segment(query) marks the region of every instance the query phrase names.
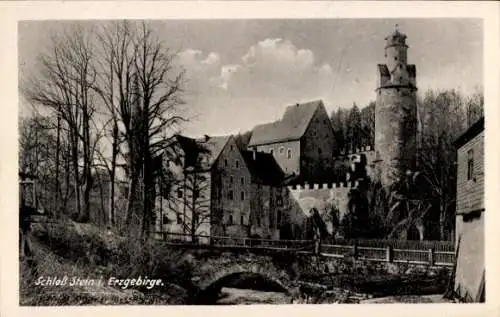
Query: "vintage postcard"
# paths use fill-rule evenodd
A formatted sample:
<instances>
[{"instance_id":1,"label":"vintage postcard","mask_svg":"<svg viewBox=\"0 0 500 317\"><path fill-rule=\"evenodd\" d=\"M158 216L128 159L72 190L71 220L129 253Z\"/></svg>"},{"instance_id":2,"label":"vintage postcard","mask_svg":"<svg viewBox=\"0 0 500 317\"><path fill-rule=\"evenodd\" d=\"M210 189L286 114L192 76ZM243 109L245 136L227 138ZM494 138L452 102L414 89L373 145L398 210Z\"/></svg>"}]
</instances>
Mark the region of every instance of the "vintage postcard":
<instances>
[{"instance_id":1,"label":"vintage postcard","mask_svg":"<svg viewBox=\"0 0 500 317\"><path fill-rule=\"evenodd\" d=\"M119 14L106 4L87 3L86 7L66 3L59 6L71 14L29 11L42 6L33 2L12 18L17 76L9 77L17 99L8 115L15 121L10 169L11 182L1 186L12 190L7 241L19 241L12 246L18 296L10 306L20 309L56 306L59 312L75 306L96 307L123 306L155 307L253 305L276 308L292 307L306 313L317 303L354 312L355 304L415 304L436 303L462 313L495 315L493 253L485 229L497 220L486 207L495 196L497 178L489 178L497 167L488 163L489 151L496 151L485 127L498 118L498 74L488 75L498 64L498 22L498 4L443 4L439 16L424 2L412 14L411 3L373 4L374 15L348 4L312 3L308 12L306 3L290 3L290 13L281 3L196 3L218 14L192 13L193 3L119 3L129 13ZM168 16L141 14L145 9L164 10ZM247 14L230 14L248 6Z\"/></svg>"}]
</instances>

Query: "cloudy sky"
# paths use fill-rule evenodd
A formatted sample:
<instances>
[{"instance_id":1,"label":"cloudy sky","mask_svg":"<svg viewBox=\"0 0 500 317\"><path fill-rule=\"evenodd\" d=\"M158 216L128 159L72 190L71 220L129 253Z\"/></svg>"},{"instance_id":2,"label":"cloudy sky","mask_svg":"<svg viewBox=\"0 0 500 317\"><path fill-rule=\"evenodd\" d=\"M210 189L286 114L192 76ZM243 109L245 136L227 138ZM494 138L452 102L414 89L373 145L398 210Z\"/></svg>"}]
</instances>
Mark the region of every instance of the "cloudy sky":
<instances>
[{"instance_id":1,"label":"cloudy sky","mask_svg":"<svg viewBox=\"0 0 500 317\"><path fill-rule=\"evenodd\" d=\"M250 129L257 124L278 119L287 105L310 100L323 99L329 113L339 107L350 107L354 101L362 107L375 98L376 64L384 62L384 37L393 31L397 22L400 31L407 34L409 47L408 60L417 67L417 83L419 90L456 88L467 94L482 86L483 78L483 48L482 21L475 19L325 19L306 20L183 20L153 21L151 25L161 39L170 47L179 52L178 62L187 70L187 108L192 119L183 129L187 135L209 134L214 135L242 132ZM20 22L19 27L19 53L20 79L28 76L37 67L36 58L48 45L51 34L68 26L68 22ZM28 107L21 101L21 113L26 114Z\"/></svg>"}]
</instances>

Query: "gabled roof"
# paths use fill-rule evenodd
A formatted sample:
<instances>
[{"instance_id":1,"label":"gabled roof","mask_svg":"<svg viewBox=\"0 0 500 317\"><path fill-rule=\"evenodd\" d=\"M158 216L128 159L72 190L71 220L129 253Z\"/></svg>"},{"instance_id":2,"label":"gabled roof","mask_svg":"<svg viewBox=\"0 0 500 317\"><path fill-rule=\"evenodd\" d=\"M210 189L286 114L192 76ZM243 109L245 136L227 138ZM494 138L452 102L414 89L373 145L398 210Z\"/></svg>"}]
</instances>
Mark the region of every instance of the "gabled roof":
<instances>
[{"instance_id":1,"label":"gabled roof","mask_svg":"<svg viewBox=\"0 0 500 317\"><path fill-rule=\"evenodd\" d=\"M182 136L178 136L177 139L185 154L185 168L189 168L199 170L207 170L211 168L228 142L231 136L206 136L203 138L199 138L195 139ZM200 162L201 162L199 166L195 166Z\"/></svg>"},{"instance_id":2,"label":"gabled roof","mask_svg":"<svg viewBox=\"0 0 500 317\"><path fill-rule=\"evenodd\" d=\"M319 107L324 107L323 102L319 100L288 106L281 120L256 126L253 130L249 146L266 144L296 140L299 140L304 134L313 116Z\"/></svg>"},{"instance_id":3,"label":"gabled roof","mask_svg":"<svg viewBox=\"0 0 500 317\"><path fill-rule=\"evenodd\" d=\"M272 154L261 152L256 152L243 150L241 153L247 167L252 176L256 178L266 185L281 185L284 179L284 174L282 170L274 158Z\"/></svg>"},{"instance_id":4,"label":"gabled roof","mask_svg":"<svg viewBox=\"0 0 500 317\"><path fill-rule=\"evenodd\" d=\"M482 117L465 131L465 132L454 141L454 144L457 149L461 147L467 143L473 138L484 130L484 117Z\"/></svg>"}]
</instances>

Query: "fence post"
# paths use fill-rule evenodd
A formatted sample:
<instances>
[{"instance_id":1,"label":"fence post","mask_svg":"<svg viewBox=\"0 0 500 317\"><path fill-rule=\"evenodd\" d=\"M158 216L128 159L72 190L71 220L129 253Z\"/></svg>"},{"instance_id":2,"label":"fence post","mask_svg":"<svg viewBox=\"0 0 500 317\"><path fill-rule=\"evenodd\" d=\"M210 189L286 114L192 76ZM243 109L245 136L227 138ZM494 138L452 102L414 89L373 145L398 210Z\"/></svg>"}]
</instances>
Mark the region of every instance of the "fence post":
<instances>
[{"instance_id":1,"label":"fence post","mask_svg":"<svg viewBox=\"0 0 500 317\"><path fill-rule=\"evenodd\" d=\"M433 248L429 248L428 253L428 260L430 266L434 265L434 252Z\"/></svg>"},{"instance_id":2,"label":"fence post","mask_svg":"<svg viewBox=\"0 0 500 317\"><path fill-rule=\"evenodd\" d=\"M386 248L386 260L388 263L392 263L393 259L393 254L391 245L388 245Z\"/></svg>"}]
</instances>

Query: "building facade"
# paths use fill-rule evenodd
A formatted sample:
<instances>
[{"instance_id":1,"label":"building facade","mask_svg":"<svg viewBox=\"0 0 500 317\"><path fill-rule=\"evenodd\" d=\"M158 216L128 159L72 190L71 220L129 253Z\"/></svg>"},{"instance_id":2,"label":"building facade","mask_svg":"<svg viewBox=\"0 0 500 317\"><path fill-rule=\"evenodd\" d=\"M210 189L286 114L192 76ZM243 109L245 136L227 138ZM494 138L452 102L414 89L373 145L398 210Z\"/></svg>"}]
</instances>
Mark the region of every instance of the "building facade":
<instances>
[{"instance_id":1,"label":"building facade","mask_svg":"<svg viewBox=\"0 0 500 317\"><path fill-rule=\"evenodd\" d=\"M283 208L283 187L281 186L284 176L283 172L271 154L246 151L241 151L232 136L208 137L196 139L179 136L169 148L169 152L164 154L164 170L169 171L163 180L158 182L158 197L156 203L157 217L156 228L158 239L166 236L170 239L189 240L196 235L242 237L257 236L263 238L279 239L279 234ZM198 242L208 243L210 238L203 238Z\"/></svg>"},{"instance_id":2,"label":"building facade","mask_svg":"<svg viewBox=\"0 0 500 317\"><path fill-rule=\"evenodd\" d=\"M286 175L295 175L303 181L321 181L330 177L333 169L335 144L334 132L322 100L288 106L282 118L278 121L256 126L253 131L249 144L249 149L272 154Z\"/></svg>"},{"instance_id":3,"label":"building facade","mask_svg":"<svg viewBox=\"0 0 500 317\"><path fill-rule=\"evenodd\" d=\"M459 296L467 301L474 302L484 301L484 273L485 269L484 228L484 214L485 210L484 201L484 117L470 127L456 142L457 152L457 189L456 212L456 242L459 250L455 275L455 291Z\"/></svg>"}]
</instances>

